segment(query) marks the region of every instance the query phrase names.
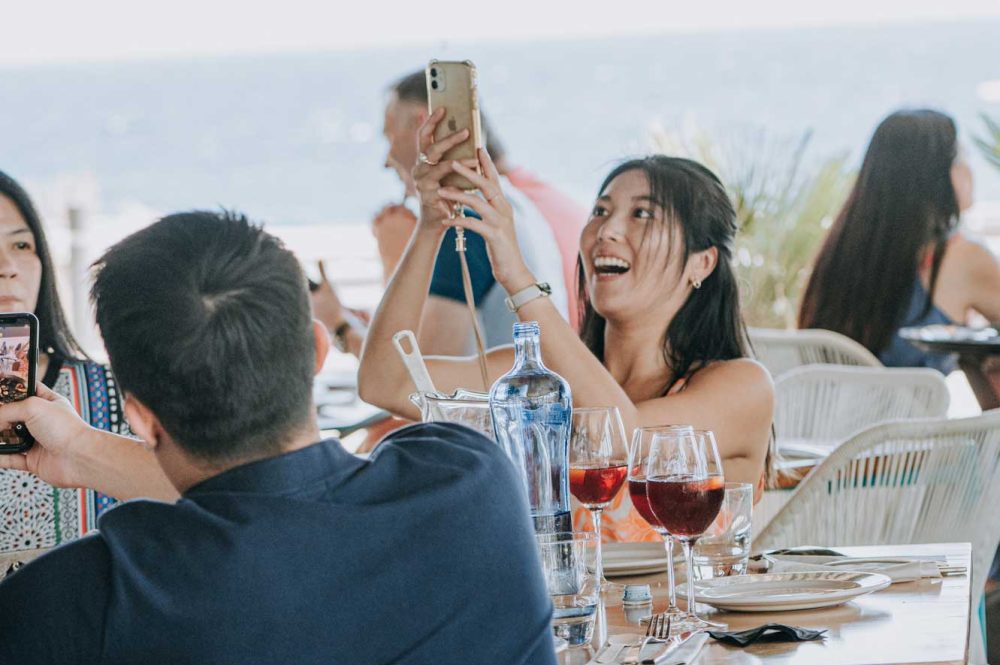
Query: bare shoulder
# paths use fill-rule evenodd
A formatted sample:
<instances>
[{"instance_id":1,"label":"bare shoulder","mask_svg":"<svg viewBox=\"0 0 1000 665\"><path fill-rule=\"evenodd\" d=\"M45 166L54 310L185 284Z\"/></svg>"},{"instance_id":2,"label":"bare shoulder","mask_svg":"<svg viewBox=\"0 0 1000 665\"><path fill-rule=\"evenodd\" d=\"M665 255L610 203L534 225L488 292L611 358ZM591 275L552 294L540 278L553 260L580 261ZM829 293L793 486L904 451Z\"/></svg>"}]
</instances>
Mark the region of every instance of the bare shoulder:
<instances>
[{"instance_id":1,"label":"bare shoulder","mask_svg":"<svg viewBox=\"0 0 1000 665\"><path fill-rule=\"evenodd\" d=\"M971 270L975 270L984 266L995 267L998 263L996 257L993 253L981 239L964 233L954 235L948 244L944 260L957 266L961 266Z\"/></svg>"},{"instance_id":2,"label":"bare shoulder","mask_svg":"<svg viewBox=\"0 0 1000 665\"><path fill-rule=\"evenodd\" d=\"M723 409L736 420L752 428L756 425L770 427L773 417L775 399L773 383L770 373L757 361L747 358L742 358L715 362L694 374L689 381L687 392L701 397L715 406L711 408Z\"/></svg>"},{"instance_id":3,"label":"bare shoulder","mask_svg":"<svg viewBox=\"0 0 1000 665\"><path fill-rule=\"evenodd\" d=\"M692 376L690 382L691 387L698 385L726 385L744 392L766 396L773 395L773 383L770 373L761 363L749 358L738 358L712 363Z\"/></svg>"},{"instance_id":4,"label":"bare shoulder","mask_svg":"<svg viewBox=\"0 0 1000 665\"><path fill-rule=\"evenodd\" d=\"M677 395L678 399L690 400L683 406L690 415L689 420L715 432L719 445L719 451L727 464L726 475L742 482L757 482L763 471L771 434L774 411L774 388L769 372L757 361L747 358L714 362L693 374L686 389Z\"/></svg>"}]
</instances>

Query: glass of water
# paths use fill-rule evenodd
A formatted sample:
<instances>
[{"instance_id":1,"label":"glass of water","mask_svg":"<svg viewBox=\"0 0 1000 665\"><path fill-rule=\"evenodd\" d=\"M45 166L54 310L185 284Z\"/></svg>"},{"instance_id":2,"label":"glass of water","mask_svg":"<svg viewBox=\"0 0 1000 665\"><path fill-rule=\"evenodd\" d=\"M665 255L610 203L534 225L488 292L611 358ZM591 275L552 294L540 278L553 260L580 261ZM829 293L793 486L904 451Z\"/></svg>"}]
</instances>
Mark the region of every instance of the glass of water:
<instances>
[{"instance_id":1,"label":"glass of water","mask_svg":"<svg viewBox=\"0 0 1000 665\"><path fill-rule=\"evenodd\" d=\"M592 640L600 596L600 584L596 573L597 541L595 534L562 532L536 535L547 588L554 606L552 622L554 634L566 640L571 647L584 645Z\"/></svg>"},{"instance_id":2,"label":"glass of water","mask_svg":"<svg viewBox=\"0 0 1000 665\"><path fill-rule=\"evenodd\" d=\"M702 580L726 576L741 575L746 573L751 546L751 530L754 487L749 483L726 482L722 506L716 519L695 545L693 559L696 579Z\"/></svg>"}]
</instances>

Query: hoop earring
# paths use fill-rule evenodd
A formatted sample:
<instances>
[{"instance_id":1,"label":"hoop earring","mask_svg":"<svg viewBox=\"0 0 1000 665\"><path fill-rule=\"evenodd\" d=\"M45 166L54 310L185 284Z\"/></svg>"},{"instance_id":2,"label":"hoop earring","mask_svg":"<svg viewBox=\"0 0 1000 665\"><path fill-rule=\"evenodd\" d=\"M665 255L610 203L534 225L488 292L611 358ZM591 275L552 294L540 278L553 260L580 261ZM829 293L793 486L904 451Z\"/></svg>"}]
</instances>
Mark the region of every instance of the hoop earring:
<instances>
[{"instance_id":1,"label":"hoop earring","mask_svg":"<svg viewBox=\"0 0 1000 665\"><path fill-rule=\"evenodd\" d=\"M691 284L694 289L700 289L702 285L702 281L699 279L693 279L692 281L691 279Z\"/></svg>"}]
</instances>

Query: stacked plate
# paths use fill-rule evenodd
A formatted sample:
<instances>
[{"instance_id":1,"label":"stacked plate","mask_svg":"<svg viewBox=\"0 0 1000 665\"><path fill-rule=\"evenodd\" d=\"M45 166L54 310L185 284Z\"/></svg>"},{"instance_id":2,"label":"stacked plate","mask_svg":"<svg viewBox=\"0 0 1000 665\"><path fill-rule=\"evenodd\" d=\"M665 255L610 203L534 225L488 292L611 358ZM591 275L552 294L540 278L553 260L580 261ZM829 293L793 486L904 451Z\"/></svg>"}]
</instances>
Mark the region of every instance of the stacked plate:
<instances>
[{"instance_id":1,"label":"stacked plate","mask_svg":"<svg viewBox=\"0 0 1000 665\"><path fill-rule=\"evenodd\" d=\"M604 572L606 577L641 575L665 572L667 568L667 560L664 546L662 542L626 542L624 543L605 543L602 548Z\"/></svg>"},{"instance_id":2,"label":"stacked plate","mask_svg":"<svg viewBox=\"0 0 1000 665\"><path fill-rule=\"evenodd\" d=\"M696 601L724 610L748 612L767 612L812 609L839 605L859 597L884 589L892 583L887 575L861 572L837 572L818 571L812 572L780 573L717 578L696 583Z\"/></svg>"}]
</instances>

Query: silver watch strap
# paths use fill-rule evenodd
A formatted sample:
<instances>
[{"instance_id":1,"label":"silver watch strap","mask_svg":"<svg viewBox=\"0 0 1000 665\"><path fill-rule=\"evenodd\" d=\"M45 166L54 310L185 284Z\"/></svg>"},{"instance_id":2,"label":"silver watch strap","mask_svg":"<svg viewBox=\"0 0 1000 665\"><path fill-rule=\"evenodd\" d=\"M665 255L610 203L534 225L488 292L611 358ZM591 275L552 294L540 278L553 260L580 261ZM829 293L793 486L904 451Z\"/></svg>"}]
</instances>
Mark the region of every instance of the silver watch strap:
<instances>
[{"instance_id":1,"label":"silver watch strap","mask_svg":"<svg viewBox=\"0 0 1000 665\"><path fill-rule=\"evenodd\" d=\"M510 311L515 313L523 306L529 302L540 297L547 297L551 295L552 291L551 286L547 283L537 283L529 286L514 294L509 296L505 300L507 307Z\"/></svg>"}]
</instances>

